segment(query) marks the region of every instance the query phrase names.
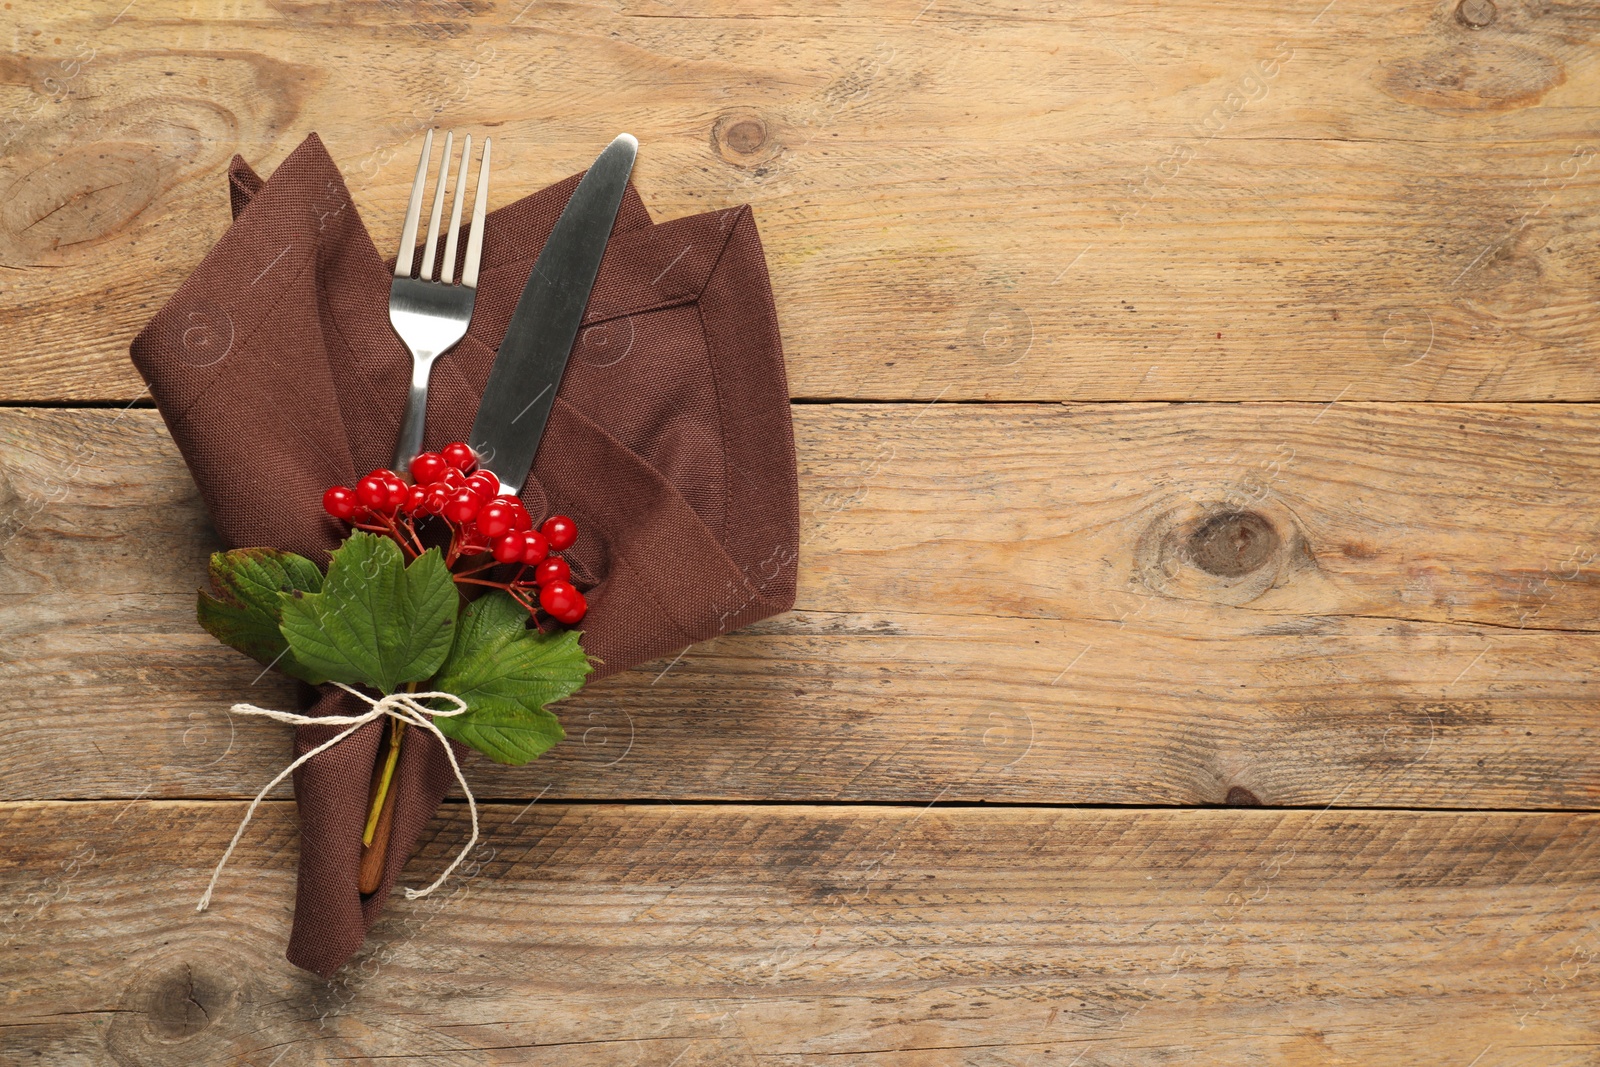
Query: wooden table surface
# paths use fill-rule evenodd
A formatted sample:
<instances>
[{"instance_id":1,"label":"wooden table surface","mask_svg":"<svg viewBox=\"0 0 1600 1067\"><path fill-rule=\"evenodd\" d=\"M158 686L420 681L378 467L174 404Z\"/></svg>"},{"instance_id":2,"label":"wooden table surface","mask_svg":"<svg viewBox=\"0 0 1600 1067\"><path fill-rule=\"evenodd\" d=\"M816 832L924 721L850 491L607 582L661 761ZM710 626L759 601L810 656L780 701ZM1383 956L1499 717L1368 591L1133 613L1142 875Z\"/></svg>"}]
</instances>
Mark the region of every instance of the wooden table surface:
<instances>
[{"instance_id":1,"label":"wooden table surface","mask_svg":"<svg viewBox=\"0 0 1600 1067\"><path fill-rule=\"evenodd\" d=\"M338 1064L829 1065L1590 1065L1600 1063L1600 439L1600 5L1509 1L1112 4L1106 0L669 0L131 1L67 5L11 0L0 87L0 1063L52 1065ZM289 758L288 730L223 713L237 699L287 707L293 690L198 630L191 603L217 535L126 354L129 341L227 227L224 169L236 151L266 174L311 130L324 138L370 228L395 233L424 128L493 133L496 204L575 172L619 129L643 142L635 180L657 220L750 202L769 256L794 400L803 526L797 610L590 687L560 709L569 740L525 769L470 764L486 832L470 863L434 898L392 901L359 955L329 982L285 962L298 840L289 791L266 803L204 916L193 905L252 794ZM434 820L404 880L429 879L468 833L459 797Z\"/></svg>"}]
</instances>

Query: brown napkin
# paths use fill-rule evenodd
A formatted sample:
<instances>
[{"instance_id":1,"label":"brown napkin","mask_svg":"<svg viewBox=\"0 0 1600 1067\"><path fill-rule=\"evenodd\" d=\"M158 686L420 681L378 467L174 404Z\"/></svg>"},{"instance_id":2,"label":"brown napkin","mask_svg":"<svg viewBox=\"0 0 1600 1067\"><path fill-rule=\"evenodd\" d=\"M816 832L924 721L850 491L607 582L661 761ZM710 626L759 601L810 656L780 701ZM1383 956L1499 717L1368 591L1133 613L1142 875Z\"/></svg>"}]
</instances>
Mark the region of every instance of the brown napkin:
<instances>
[{"instance_id":1,"label":"brown napkin","mask_svg":"<svg viewBox=\"0 0 1600 1067\"><path fill-rule=\"evenodd\" d=\"M601 678L793 606L798 536L796 476L789 402L771 292L752 214L745 206L654 225L631 185L623 202L523 500L536 520L559 511L576 519L582 536L567 558L590 603L582 641ZM132 343L131 353L198 484L216 527L229 546L275 546L324 560L346 531L321 511L321 492L390 462L408 387L411 358L387 322L392 261L380 258L334 163L314 133L264 182L237 156L229 169L233 226ZM382 725L374 722L301 768L294 776L302 827L299 885L288 959L328 977L359 947L427 823L454 781L445 752L431 736L413 730L403 746L385 881L365 899L357 890L360 837ZM500 339L537 255L580 175L488 214L476 310L467 336L433 371L425 444L430 449L467 436ZM360 713L358 702L337 690L319 695L312 714ZM336 728L308 726L295 731L297 756L332 736Z\"/></svg>"}]
</instances>

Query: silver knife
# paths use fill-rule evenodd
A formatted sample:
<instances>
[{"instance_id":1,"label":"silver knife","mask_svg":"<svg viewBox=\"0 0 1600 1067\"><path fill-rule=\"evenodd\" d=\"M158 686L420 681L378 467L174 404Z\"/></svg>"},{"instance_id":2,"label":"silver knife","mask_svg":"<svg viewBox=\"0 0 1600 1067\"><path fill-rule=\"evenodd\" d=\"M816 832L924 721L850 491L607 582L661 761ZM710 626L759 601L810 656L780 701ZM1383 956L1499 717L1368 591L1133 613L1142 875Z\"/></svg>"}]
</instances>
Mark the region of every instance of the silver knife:
<instances>
[{"instance_id":1,"label":"silver knife","mask_svg":"<svg viewBox=\"0 0 1600 1067\"><path fill-rule=\"evenodd\" d=\"M498 349L469 439L483 466L500 478L502 495L517 495L529 474L589 298L636 155L638 142L631 134L617 136L583 176L554 227L533 268Z\"/></svg>"}]
</instances>

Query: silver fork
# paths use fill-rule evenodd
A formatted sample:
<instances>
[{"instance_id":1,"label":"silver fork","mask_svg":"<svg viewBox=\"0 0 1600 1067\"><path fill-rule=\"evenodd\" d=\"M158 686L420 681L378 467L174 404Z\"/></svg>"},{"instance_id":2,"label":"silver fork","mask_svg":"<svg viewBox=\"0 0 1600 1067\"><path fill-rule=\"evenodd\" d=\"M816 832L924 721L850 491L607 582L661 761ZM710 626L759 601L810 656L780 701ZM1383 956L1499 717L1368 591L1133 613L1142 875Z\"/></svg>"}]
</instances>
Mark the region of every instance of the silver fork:
<instances>
[{"instance_id":1,"label":"silver fork","mask_svg":"<svg viewBox=\"0 0 1600 1067\"><path fill-rule=\"evenodd\" d=\"M472 137L465 136L455 183L455 193L442 260L443 277L436 279L434 265L443 203L452 154L453 134L447 131L423 254L418 269L419 277L411 278L423 191L431 155L433 132L430 128L426 136L412 188L391 287L389 312L392 325L413 357L413 372L406 411L394 456L394 470L404 472L411 459L420 452L424 434L429 380L434 361L463 338L472 317L480 264L490 162L490 138L484 139L472 216L459 284L453 277Z\"/></svg>"}]
</instances>

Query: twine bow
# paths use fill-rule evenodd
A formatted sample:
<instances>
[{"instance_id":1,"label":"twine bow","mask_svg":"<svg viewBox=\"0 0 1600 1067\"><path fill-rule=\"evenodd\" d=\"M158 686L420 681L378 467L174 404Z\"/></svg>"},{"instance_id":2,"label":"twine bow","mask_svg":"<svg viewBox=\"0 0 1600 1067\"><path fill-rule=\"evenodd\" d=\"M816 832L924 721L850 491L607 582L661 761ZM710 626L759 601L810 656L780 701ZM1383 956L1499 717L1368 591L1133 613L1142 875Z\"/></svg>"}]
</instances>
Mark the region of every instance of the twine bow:
<instances>
[{"instance_id":1,"label":"twine bow","mask_svg":"<svg viewBox=\"0 0 1600 1067\"><path fill-rule=\"evenodd\" d=\"M196 911L206 910L223 869L250 822L258 806L272 789L304 763L342 741L366 724L387 716L431 732L440 740L468 802L472 825L471 838L439 877L423 890L405 888L406 899L415 899L429 894L444 882L469 853L478 840L479 830L475 798L461 769L448 739L432 720L436 717L452 717L468 711L467 703L456 695L443 692L396 693L375 699L343 683L333 682L341 689L370 704L369 711L353 716L311 716L267 709L244 703L232 705L232 712L259 716L294 725L344 725L348 728L294 760L259 792L248 808L238 829L216 868ZM435 710L424 705L426 700L443 700L455 705L454 710Z\"/></svg>"}]
</instances>

